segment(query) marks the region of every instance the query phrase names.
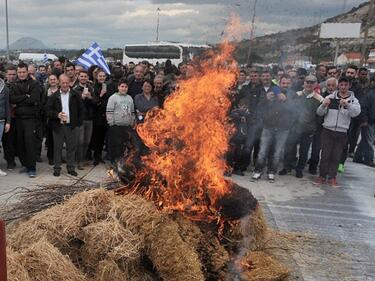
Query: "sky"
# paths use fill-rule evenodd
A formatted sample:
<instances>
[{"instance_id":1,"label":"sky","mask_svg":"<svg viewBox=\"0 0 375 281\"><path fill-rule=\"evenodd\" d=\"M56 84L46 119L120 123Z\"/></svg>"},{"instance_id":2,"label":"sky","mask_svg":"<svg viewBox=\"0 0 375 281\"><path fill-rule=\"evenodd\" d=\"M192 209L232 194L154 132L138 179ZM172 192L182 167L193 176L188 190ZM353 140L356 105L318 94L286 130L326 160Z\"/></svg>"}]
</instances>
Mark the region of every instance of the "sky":
<instances>
[{"instance_id":1,"label":"sky","mask_svg":"<svg viewBox=\"0 0 375 281\"><path fill-rule=\"evenodd\" d=\"M183 1L165 0L8 0L10 43L22 37L33 37L43 41L49 48L87 48L94 40L103 48L122 47L126 44L137 43L144 43L156 40L157 9L160 8L160 17L159 40L192 43L216 43L220 41L222 32L231 15L238 15L244 26L250 27L254 8L254 0L187 0ZM317 24L325 19L347 11L356 6L367 1L361 0L258 0L256 9L255 26L255 32L256 36ZM5 0L0 0L0 48L5 46ZM249 38L250 28L246 28L243 38Z\"/></svg>"}]
</instances>

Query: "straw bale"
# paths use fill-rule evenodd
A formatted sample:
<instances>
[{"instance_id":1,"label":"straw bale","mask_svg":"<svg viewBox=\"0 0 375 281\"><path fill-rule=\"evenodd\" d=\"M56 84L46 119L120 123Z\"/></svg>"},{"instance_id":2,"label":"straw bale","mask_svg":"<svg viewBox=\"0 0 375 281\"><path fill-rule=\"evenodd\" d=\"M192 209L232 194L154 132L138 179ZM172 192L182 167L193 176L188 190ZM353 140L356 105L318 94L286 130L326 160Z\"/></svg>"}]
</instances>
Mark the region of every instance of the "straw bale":
<instances>
[{"instance_id":1,"label":"straw bale","mask_svg":"<svg viewBox=\"0 0 375 281\"><path fill-rule=\"evenodd\" d=\"M27 270L33 281L49 281L53 280L76 281L87 281L86 277L74 266L67 256L62 255L60 251L46 240L44 239L32 244L27 248L21 251L21 262Z\"/></svg>"},{"instance_id":2,"label":"straw bale","mask_svg":"<svg viewBox=\"0 0 375 281\"><path fill-rule=\"evenodd\" d=\"M283 265L274 259L263 252L257 251L250 251L245 257L242 261L242 264L246 264L244 270L241 275L241 278L245 281L283 281L287 279L289 275L289 270Z\"/></svg>"},{"instance_id":3,"label":"straw bale","mask_svg":"<svg viewBox=\"0 0 375 281\"><path fill-rule=\"evenodd\" d=\"M19 253L15 252L10 248L8 246L7 251L7 265L8 281L31 281L31 279L27 271L24 267L21 262L21 256Z\"/></svg>"},{"instance_id":4,"label":"straw bale","mask_svg":"<svg viewBox=\"0 0 375 281\"><path fill-rule=\"evenodd\" d=\"M201 265L198 254L190 245L183 241L178 232L178 225L172 221L167 219L157 226L149 236L146 236L146 253L154 265L161 278L166 281L205 280L201 269Z\"/></svg>"},{"instance_id":5,"label":"straw bale","mask_svg":"<svg viewBox=\"0 0 375 281\"><path fill-rule=\"evenodd\" d=\"M110 200L114 193L99 189L89 191L80 193L67 200L64 204L58 205L39 213L27 221L20 224L10 236L11 243L12 247L18 250L26 247L32 243L41 239L45 238L52 244L60 249L68 247L71 240L77 239L81 239L81 227L105 218L110 208Z\"/></svg>"},{"instance_id":6,"label":"straw bale","mask_svg":"<svg viewBox=\"0 0 375 281\"><path fill-rule=\"evenodd\" d=\"M224 235L225 240L226 238L227 248L231 251L235 251L239 249L255 250L253 251L264 249L266 243L265 238L267 234L267 228L263 212L259 203L256 208L250 215L245 217L238 221L231 223Z\"/></svg>"},{"instance_id":7,"label":"straw bale","mask_svg":"<svg viewBox=\"0 0 375 281\"><path fill-rule=\"evenodd\" d=\"M120 261L127 262L133 260L138 259L140 255L140 250L142 239L140 236L133 234L130 230L126 229L119 223L117 219L109 218L106 220L91 224L83 228L84 244L82 252L83 263L88 267L94 268L98 266L98 262L106 258L109 258L114 261Z\"/></svg>"},{"instance_id":8,"label":"straw bale","mask_svg":"<svg viewBox=\"0 0 375 281\"><path fill-rule=\"evenodd\" d=\"M204 268L204 272L205 278L209 280L213 279L217 279L221 275L225 275L227 264L229 261L229 255L224 246L220 244L219 240L215 237L216 233L214 234L207 233L204 235L199 227L195 224L189 220L179 215L174 218L174 221L178 223L179 229L179 233L183 240L187 243L198 252L202 264ZM203 227L209 227L204 225Z\"/></svg>"},{"instance_id":9,"label":"straw bale","mask_svg":"<svg viewBox=\"0 0 375 281\"><path fill-rule=\"evenodd\" d=\"M120 269L115 261L106 259L106 260L101 261L99 262L97 272L94 281L125 281L129 280L128 276Z\"/></svg>"}]
</instances>

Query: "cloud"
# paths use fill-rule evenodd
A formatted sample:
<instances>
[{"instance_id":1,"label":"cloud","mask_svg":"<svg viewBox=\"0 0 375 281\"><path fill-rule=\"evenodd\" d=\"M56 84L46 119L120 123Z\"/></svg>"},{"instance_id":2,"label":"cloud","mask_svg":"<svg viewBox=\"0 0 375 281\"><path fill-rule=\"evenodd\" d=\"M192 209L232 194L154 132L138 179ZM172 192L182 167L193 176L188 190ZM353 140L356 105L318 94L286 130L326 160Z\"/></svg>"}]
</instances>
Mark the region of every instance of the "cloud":
<instances>
[{"instance_id":1,"label":"cloud","mask_svg":"<svg viewBox=\"0 0 375 281\"><path fill-rule=\"evenodd\" d=\"M9 7L10 41L12 42L22 37L29 36L42 40L47 46L54 48L85 48L96 40L103 48L114 47L122 47L128 43L142 43L155 40L156 35L157 9L160 8L160 39L165 40L198 43L215 43L221 40L221 35L231 14L238 14L243 24L250 27L252 14L253 0L189 0L184 1L162 0L58 0L13 0L8 2ZM261 35L318 23L326 18L342 12L344 8L347 10L365 1L362 0L347 0L347 7L343 7L343 1L337 0L263 0L258 2L256 22L256 35ZM5 28L0 28L0 42L5 42ZM0 13L0 22L5 23L5 13ZM0 11L4 11L4 1L0 1ZM244 28L245 32L244 37L249 36L249 28Z\"/></svg>"}]
</instances>

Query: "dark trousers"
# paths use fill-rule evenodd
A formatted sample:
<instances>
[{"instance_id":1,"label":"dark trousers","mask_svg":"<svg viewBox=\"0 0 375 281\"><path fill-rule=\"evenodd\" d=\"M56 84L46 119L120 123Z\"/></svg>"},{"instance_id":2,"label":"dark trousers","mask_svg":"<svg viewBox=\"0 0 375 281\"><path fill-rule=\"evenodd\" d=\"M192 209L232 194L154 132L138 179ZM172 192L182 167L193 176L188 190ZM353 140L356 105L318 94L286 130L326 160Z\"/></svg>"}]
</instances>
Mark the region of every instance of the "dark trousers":
<instances>
[{"instance_id":1,"label":"dark trousers","mask_svg":"<svg viewBox=\"0 0 375 281\"><path fill-rule=\"evenodd\" d=\"M321 135L321 145L322 149L321 153L320 170L320 176L324 178L328 177L329 178L335 178L337 174L337 169L343 149L347 143L348 140L347 133L341 132L332 131L324 128Z\"/></svg>"},{"instance_id":2,"label":"dark trousers","mask_svg":"<svg viewBox=\"0 0 375 281\"><path fill-rule=\"evenodd\" d=\"M356 147L358 143L359 136L361 131L360 124L361 124L361 120L357 118L355 118L351 120L351 122L348 133L348 142L349 146L348 153L354 153Z\"/></svg>"},{"instance_id":3,"label":"dark trousers","mask_svg":"<svg viewBox=\"0 0 375 281\"><path fill-rule=\"evenodd\" d=\"M130 135L131 127L127 126L120 126L114 125L109 128L108 149L110 157L111 162L113 163L120 159L123 155L125 150L125 147L126 143L130 141Z\"/></svg>"},{"instance_id":4,"label":"dark trousers","mask_svg":"<svg viewBox=\"0 0 375 281\"><path fill-rule=\"evenodd\" d=\"M320 159L321 145L321 132L322 128L321 128L314 134L312 142L311 154L309 162L310 169L312 170L316 170L319 164Z\"/></svg>"},{"instance_id":5,"label":"dark trousers","mask_svg":"<svg viewBox=\"0 0 375 281\"><path fill-rule=\"evenodd\" d=\"M354 160L361 161L366 162L364 163L369 163L374 161L374 151L373 146L375 139L375 124L368 124L368 126L366 127L361 128L361 140L358 146L354 156Z\"/></svg>"},{"instance_id":6,"label":"dark trousers","mask_svg":"<svg viewBox=\"0 0 375 281\"><path fill-rule=\"evenodd\" d=\"M268 166L268 173L276 173L280 162L280 160L283 155L286 140L288 136L288 130L270 129L264 128L261 136L260 143L260 149L257 161L256 162L255 170L261 173L266 165ZM267 163L268 158L268 165Z\"/></svg>"},{"instance_id":7,"label":"dark trousers","mask_svg":"<svg viewBox=\"0 0 375 281\"><path fill-rule=\"evenodd\" d=\"M245 171L247 167L248 163L248 160L250 156L245 148L245 143L241 142L232 141L229 146L229 149L227 155L227 163L229 167L233 168L233 170L238 171Z\"/></svg>"},{"instance_id":8,"label":"dark trousers","mask_svg":"<svg viewBox=\"0 0 375 281\"><path fill-rule=\"evenodd\" d=\"M94 151L94 160L98 160L98 161L102 160L102 153L107 132L108 127L107 124L98 123L94 123L93 125L92 142L92 147Z\"/></svg>"},{"instance_id":9,"label":"dark trousers","mask_svg":"<svg viewBox=\"0 0 375 281\"><path fill-rule=\"evenodd\" d=\"M303 171L305 167L307 161L309 149L313 138L313 133L306 133L293 131L289 133L286 143L284 161L284 169L290 170L294 168L299 171ZM298 160L296 156L297 151L297 147L299 144L298 153Z\"/></svg>"},{"instance_id":10,"label":"dark trousers","mask_svg":"<svg viewBox=\"0 0 375 281\"><path fill-rule=\"evenodd\" d=\"M35 132L36 144L35 142L36 150L36 156L39 157L41 156L43 139L44 137L44 129L45 123L42 118L43 117L37 117L35 120Z\"/></svg>"},{"instance_id":11,"label":"dark trousers","mask_svg":"<svg viewBox=\"0 0 375 281\"><path fill-rule=\"evenodd\" d=\"M36 144L35 129L35 123L36 123L35 119L24 119L16 118L17 142L17 153L22 165L29 170L36 170L36 149L35 142Z\"/></svg>"},{"instance_id":12,"label":"dark trousers","mask_svg":"<svg viewBox=\"0 0 375 281\"><path fill-rule=\"evenodd\" d=\"M11 122L11 126L9 131L8 132L3 134L2 141L4 154L4 158L7 162L8 164L13 163L15 163L16 149L17 138L16 129L16 119L12 117Z\"/></svg>"},{"instance_id":13,"label":"dark trousers","mask_svg":"<svg viewBox=\"0 0 375 281\"><path fill-rule=\"evenodd\" d=\"M47 123L46 130L46 139L47 153L47 157L48 159L53 161L54 157L54 149L53 134L53 130L50 124Z\"/></svg>"},{"instance_id":14,"label":"dark trousers","mask_svg":"<svg viewBox=\"0 0 375 281\"><path fill-rule=\"evenodd\" d=\"M63 147L64 141L66 144L66 151L67 171L74 171L75 167L75 156L77 148L77 128L72 128L68 123L67 125L63 125L53 128L54 152L54 170L61 170L62 154Z\"/></svg>"}]
</instances>

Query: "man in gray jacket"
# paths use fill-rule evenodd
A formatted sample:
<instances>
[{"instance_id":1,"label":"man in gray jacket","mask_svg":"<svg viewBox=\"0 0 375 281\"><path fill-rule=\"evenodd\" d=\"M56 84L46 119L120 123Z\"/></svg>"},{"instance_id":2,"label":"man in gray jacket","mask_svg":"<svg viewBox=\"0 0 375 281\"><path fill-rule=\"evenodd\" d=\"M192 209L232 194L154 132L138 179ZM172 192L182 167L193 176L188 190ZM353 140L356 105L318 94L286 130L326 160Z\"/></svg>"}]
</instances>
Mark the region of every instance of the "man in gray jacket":
<instances>
[{"instance_id":1,"label":"man in gray jacket","mask_svg":"<svg viewBox=\"0 0 375 281\"><path fill-rule=\"evenodd\" d=\"M336 177L337 173L337 169L343 149L348 140L347 133L352 118L357 116L361 113L361 108L359 102L355 97L353 92L349 91L350 85L350 80L346 77L341 77L338 84L339 90L327 96L317 110L317 114L320 116L324 116L323 128L321 136L321 143L322 147L320 169L320 175L316 181L316 185L324 184L328 176L329 185L336 188L337 184Z\"/></svg>"}]
</instances>

